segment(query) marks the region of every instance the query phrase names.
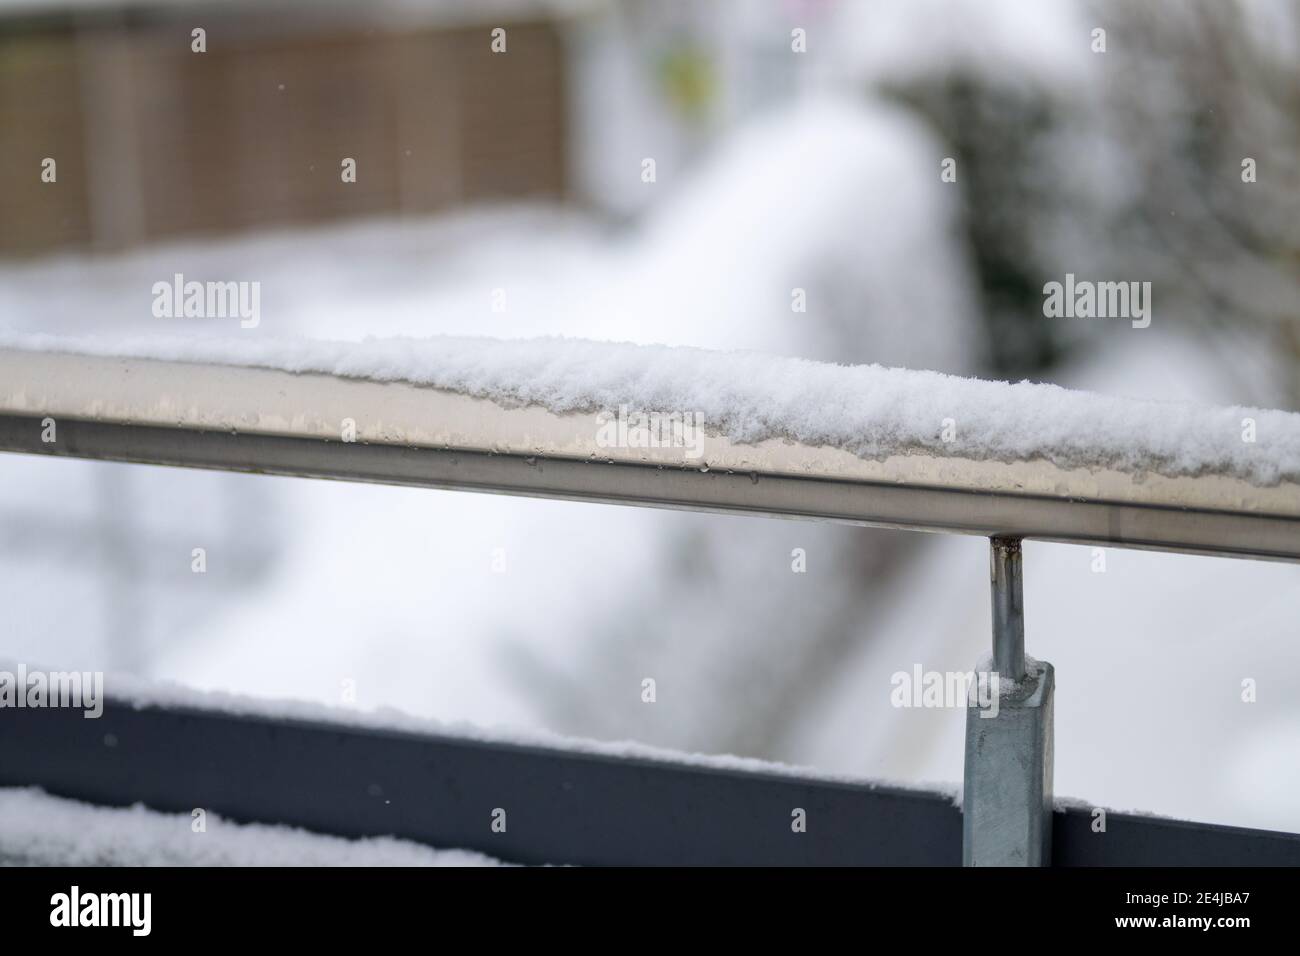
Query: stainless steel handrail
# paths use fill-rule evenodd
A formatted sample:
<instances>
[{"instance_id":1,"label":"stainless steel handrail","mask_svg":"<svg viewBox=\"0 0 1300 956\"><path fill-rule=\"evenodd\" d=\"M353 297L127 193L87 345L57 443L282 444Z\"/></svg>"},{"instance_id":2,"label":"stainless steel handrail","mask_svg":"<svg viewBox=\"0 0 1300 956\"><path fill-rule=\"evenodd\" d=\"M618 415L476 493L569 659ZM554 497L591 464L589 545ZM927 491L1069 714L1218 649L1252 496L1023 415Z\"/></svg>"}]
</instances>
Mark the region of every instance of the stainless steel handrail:
<instances>
[{"instance_id":1,"label":"stainless steel handrail","mask_svg":"<svg viewBox=\"0 0 1300 956\"><path fill-rule=\"evenodd\" d=\"M753 514L942 532L1300 561L1300 486L1287 483L1265 488L1222 475L1177 478L1112 471L1064 470L1044 461L994 462L916 453L873 462L836 449L773 441L746 446L710 432L702 459L686 460L681 449L613 448L599 445L596 413L559 415L535 406L506 408L491 401L425 387L265 369L0 349L0 450L19 452L470 490L681 509ZM356 441L344 441L343 421L355 422ZM54 442L40 423L47 417L57 422Z\"/></svg>"}]
</instances>

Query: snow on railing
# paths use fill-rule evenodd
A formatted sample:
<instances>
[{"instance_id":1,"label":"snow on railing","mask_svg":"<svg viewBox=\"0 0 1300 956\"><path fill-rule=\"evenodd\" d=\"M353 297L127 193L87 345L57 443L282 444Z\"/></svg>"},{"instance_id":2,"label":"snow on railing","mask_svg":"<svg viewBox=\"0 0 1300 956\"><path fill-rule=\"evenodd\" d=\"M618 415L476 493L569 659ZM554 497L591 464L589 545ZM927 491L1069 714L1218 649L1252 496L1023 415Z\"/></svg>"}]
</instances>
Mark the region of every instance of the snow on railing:
<instances>
[{"instance_id":1,"label":"snow on railing","mask_svg":"<svg viewBox=\"0 0 1300 956\"><path fill-rule=\"evenodd\" d=\"M357 343L193 338L108 341L0 336L0 411L4 449L721 511L743 512L952 532L1300 560L1300 414L1280 411L1117 399L1042 385L989 382L907 370L840 366L760 355L563 340L391 339ZM48 418L56 423L52 441L38 423Z\"/></svg>"}]
</instances>

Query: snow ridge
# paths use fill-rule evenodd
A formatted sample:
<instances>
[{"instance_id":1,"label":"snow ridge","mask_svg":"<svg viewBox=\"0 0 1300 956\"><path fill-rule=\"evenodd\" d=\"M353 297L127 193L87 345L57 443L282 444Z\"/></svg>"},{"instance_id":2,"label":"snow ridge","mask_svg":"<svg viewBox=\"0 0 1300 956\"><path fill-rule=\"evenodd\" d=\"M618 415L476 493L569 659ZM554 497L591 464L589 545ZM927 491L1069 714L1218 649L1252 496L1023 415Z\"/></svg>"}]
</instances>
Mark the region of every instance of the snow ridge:
<instances>
[{"instance_id":1,"label":"snow ridge","mask_svg":"<svg viewBox=\"0 0 1300 956\"><path fill-rule=\"evenodd\" d=\"M499 866L498 861L474 851L437 849L393 837L347 839L278 824L238 824L207 812L198 831L193 813L161 813L137 804L128 808L104 807L48 795L36 788L0 788L0 865L83 866L447 866L464 867Z\"/></svg>"},{"instance_id":2,"label":"snow ridge","mask_svg":"<svg viewBox=\"0 0 1300 956\"><path fill-rule=\"evenodd\" d=\"M1137 475L1149 473L1170 477L1222 475L1265 487L1300 480L1300 414L1283 411L1118 398L1029 382L1009 383L879 366L845 366L745 351L718 352L686 347L644 346L557 337L503 340L479 337L370 338L355 342L301 339L189 337L77 338L0 332L0 347L261 367L430 386L511 405L536 404L558 413L612 410L622 405L645 411L702 413L706 428L743 444L775 439L840 448L867 459L919 453L1006 462L1042 459L1063 468L1106 468ZM1254 441L1245 440L1246 419L1253 420Z\"/></svg>"}]
</instances>

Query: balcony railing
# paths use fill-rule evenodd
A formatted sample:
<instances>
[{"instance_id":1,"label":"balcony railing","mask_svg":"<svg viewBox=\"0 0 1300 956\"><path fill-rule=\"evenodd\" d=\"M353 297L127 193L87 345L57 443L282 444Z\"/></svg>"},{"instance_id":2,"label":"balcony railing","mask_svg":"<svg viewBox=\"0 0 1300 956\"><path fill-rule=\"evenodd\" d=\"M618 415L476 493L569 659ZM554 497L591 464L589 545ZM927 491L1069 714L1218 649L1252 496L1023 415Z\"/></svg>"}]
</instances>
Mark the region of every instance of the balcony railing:
<instances>
[{"instance_id":1,"label":"balcony railing","mask_svg":"<svg viewBox=\"0 0 1300 956\"><path fill-rule=\"evenodd\" d=\"M1300 836L1110 814L1107 840L1089 840L1087 812L1055 806L1052 790L1052 669L1025 659L1019 542L1031 539L1291 561L1300 560L1300 485L1253 483L1225 471L1173 476L1118 468L1065 468L1042 459L984 460L932 453L869 459L835 448L774 439L747 445L710 432L704 458L684 461L680 448L620 447L601 442L595 412L561 412L420 385L258 367L0 348L0 449L5 451L815 520L987 536L992 540L993 668L1005 682L1000 713L990 721L968 708L964 811L941 794L599 754L163 706L111 699L100 727L47 713L0 720L0 784L38 785L58 794L109 804L139 802L170 811L202 804L235 820L290 823L342 835L394 834L438 845L468 847L523 862L1118 864L1300 862ZM505 791L529 808L506 840L486 840L482 810ZM816 806L819 826L791 838L790 808ZM367 796L370 784L402 797L385 804ZM123 744L107 754L100 741L106 728Z\"/></svg>"}]
</instances>

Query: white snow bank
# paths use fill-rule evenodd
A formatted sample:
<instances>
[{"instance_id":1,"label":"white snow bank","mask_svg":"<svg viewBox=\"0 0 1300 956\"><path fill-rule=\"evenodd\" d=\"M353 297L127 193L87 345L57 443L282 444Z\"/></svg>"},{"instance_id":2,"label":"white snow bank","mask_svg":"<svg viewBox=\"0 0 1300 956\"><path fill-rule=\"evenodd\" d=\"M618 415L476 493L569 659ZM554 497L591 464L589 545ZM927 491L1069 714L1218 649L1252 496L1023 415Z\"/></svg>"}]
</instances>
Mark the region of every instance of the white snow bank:
<instances>
[{"instance_id":1,"label":"white snow bank","mask_svg":"<svg viewBox=\"0 0 1300 956\"><path fill-rule=\"evenodd\" d=\"M1061 86L1085 82L1088 76L1099 69L1089 44L1091 28L1108 24L1092 22L1087 7L1073 0L1058 0L1052 3L1027 3L1022 0L848 0L837 5L833 12L833 35L827 38L839 73L862 82L878 82L966 72L989 80L1020 85L1036 82Z\"/></svg>"},{"instance_id":2,"label":"white snow bank","mask_svg":"<svg viewBox=\"0 0 1300 956\"><path fill-rule=\"evenodd\" d=\"M537 404L557 413L613 409L624 404L643 410L702 413L706 427L739 442L785 439L846 450L866 459L918 453L1007 462L1043 459L1063 468L1106 468L1137 475L1152 473L1170 477L1218 474L1265 486L1300 480L1300 414L1282 411L1117 398L1064 389L1050 384L994 382L880 366L845 366L746 352L723 352L558 338L511 340L451 337L366 339L360 342L296 339L191 337L77 338L0 332L0 347L254 366L432 386L508 404ZM1243 441L1244 419L1254 421L1255 441Z\"/></svg>"},{"instance_id":3,"label":"white snow bank","mask_svg":"<svg viewBox=\"0 0 1300 956\"><path fill-rule=\"evenodd\" d=\"M473 851L438 850L408 841L387 837L350 840L281 825L237 824L208 812L203 833L192 830L192 814L164 814L136 805L129 808L107 808L51 796L33 788L0 788L0 864L60 866L498 866L499 862Z\"/></svg>"}]
</instances>

